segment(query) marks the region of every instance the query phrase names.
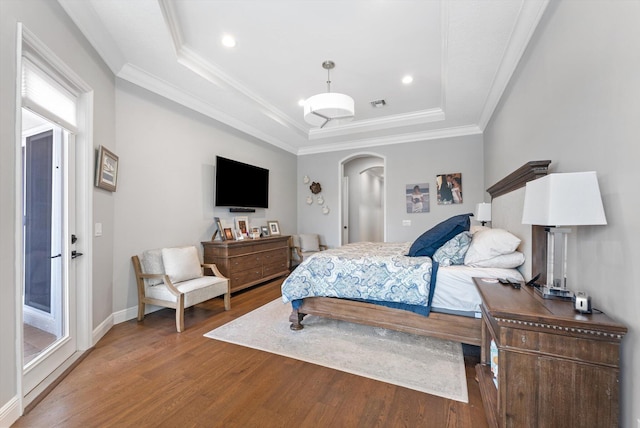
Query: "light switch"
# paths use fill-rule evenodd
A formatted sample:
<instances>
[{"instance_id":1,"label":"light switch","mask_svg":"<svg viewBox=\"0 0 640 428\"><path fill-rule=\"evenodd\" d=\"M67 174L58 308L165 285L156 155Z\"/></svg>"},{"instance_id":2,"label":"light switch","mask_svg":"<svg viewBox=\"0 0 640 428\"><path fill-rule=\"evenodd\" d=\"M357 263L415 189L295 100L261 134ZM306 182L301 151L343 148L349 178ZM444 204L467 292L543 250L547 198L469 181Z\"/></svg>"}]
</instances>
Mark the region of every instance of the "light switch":
<instances>
[{"instance_id":1,"label":"light switch","mask_svg":"<svg viewBox=\"0 0 640 428\"><path fill-rule=\"evenodd\" d=\"M411 220L403 220L402 223L403 226L411 226Z\"/></svg>"},{"instance_id":2,"label":"light switch","mask_svg":"<svg viewBox=\"0 0 640 428\"><path fill-rule=\"evenodd\" d=\"M95 223L94 233L96 237L98 237L103 235L102 227L102 223Z\"/></svg>"}]
</instances>

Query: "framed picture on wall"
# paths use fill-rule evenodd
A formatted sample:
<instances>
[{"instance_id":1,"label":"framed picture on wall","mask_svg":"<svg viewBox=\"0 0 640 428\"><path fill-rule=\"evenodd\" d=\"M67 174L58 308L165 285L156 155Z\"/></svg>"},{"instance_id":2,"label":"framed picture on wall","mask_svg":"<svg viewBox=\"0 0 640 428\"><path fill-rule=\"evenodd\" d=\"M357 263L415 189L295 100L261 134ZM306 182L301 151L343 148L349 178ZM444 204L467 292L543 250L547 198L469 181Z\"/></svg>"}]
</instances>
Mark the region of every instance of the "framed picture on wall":
<instances>
[{"instance_id":1,"label":"framed picture on wall","mask_svg":"<svg viewBox=\"0 0 640 428\"><path fill-rule=\"evenodd\" d=\"M450 173L448 174L441 174L436 176L437 194L437 200L439 205L460 204L463 202L462 191L462 182L461 173Z\"/></svg>"},{"instance_id":2,"label":"framed picture on wall","mask_svg":"<svg viewBox=\"0 0 640 428\"><path fill-rule=\"evenodd\" d=\"M116 192L117 183L118 165L119 157L107 149L103 146L99 146L97 159L95 181L95 186L112 192Z\"/></svg>"},{"instance_id":3,"label":"framed picture on wall","mask_svg":"<svg viewBox=\"0 0 640 428\"><path fill-rule=\"evenodd\" d=\"M407 213L427 213L430 211L429 192L429 183L419 183L417 184L407 184L405 191L406 207Z\"/></svg>"}]
</instances>

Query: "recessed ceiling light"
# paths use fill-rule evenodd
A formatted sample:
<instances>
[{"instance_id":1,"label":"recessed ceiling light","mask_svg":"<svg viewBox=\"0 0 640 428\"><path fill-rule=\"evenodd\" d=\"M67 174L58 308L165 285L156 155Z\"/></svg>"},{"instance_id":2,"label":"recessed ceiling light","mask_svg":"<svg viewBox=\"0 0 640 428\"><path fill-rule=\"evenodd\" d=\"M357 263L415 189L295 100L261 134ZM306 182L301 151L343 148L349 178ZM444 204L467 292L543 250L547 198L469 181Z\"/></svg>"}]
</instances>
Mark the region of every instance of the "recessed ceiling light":
<instances>
[{"instance_id":1,"label":"recessed ceiling light","mask_svg":"<svg viewBox=\"0 0 640 428\"><path fill-rule=\"evenodd\" d=\"M306 100L305 99L301 99L298 101L298 105L302 107L302 105L303 107Z\"/></svg>"},{"instance_id":2,"label":"recessed ceiling light","mask_svg":"<svg viewBox=\"0 0 640 428\"><path fill-rule=\"evenodd\" d=\"M402 82L403 84L407 85L412 83L413 81L413 77L411 75L407 75L403 77Z\"/></svg>"},{"instance_id":3,"label":"recessed ceiling light","mask_svg":"<svg viewBox=\"0 0 640 428\"><path fill-rule=\"evenodd\" d=\"M222 37L222 41L221 41L223 46L231 48L236 46L236 41L234 37L230 35L225 35Z\"/></svg>"}]
</instances>

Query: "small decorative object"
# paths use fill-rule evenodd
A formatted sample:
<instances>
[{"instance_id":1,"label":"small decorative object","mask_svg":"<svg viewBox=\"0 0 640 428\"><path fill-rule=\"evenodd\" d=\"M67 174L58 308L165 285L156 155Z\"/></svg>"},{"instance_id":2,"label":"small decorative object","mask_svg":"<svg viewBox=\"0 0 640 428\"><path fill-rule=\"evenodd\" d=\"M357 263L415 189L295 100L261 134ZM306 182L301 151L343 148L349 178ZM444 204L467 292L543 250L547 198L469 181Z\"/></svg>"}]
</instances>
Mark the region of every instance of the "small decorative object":
<instances>
[{"instance_id":1,"label":"small decorative object","mask_svg":"<svg viewBox=\"0 0 640 428\"><path fill-rule=\"evenodd\" d=\"M248 217L246 216L239 216L234 218L235 226L236 229L240 230L243 236L248 236L249 232L249 226Z\"/></svg>"},{"instance_id":2,"label":"small decorative object","mask_svg":"<svg viewBox=\"0 0 640 428\"><path fill-rule=\"evenodd\" d=\"M269 234L272 236L281 235L278 221L268 221L267 223L269 231Z\"/></svg>"},{"instance_id":3,"label":"small decorative object","mask_svg":"<svg viewBox=\"0 0 640 428\"><path fill-rule=\"evenodd\" d=\"M244 235L241 231L240 229L234 229L234 234L235 240L243 240L245 236Z\"/></svg>"},{"instance_id":4,"label":"small decorative object","mask_svg":"<svg viewBox=\"0 0 640 428\"><path fill-rule=\"evenodd\" d=\"M462 186L461 173L451 173L447 174L437 175L436 179L437 187L437 200L439 205L460 204L463 202L462 194Z\"/></svg>"},{"instance_id":5,"label":"small decorative object","mask_svg":"<svg viewBox=\"0 0 640 428\"><path fill-rule=\"evenodd\" d=\"M322 196L318 196L320 197L317 197L317 202L319 205L323 205L324 204L324 200Z\"/></svg>"},{"instance_id":6,"label":"small decorative object","mask_svg":"<svg viewBox=\"0 0 640 428\"><path fill-rule=\"evenodd\" d=\"M226 237L224 233L223 234L223 229L222 224L219 217L214 217L214 221L217 227L217 229L214 234L212 238L212 240L214 240L217 233L218 234L219 232L221 240L224 241L226 240Z\"/></svg>"},{"instance_id":7,"label":"small decorative object","mask_svg":"<svg viewBox=\"0 0 640 428\"><path fill-rule=\"evenodd\" d=\"M329 214L330 210L328 206L324 206L322 209L323 214L325 215Z\"/></svg>"},{"instance_id":8,"label":"small decorative object","mask_svg":"<svg viewBox=\"0 0 640 428\"><path fill-rule=\"evenodd\" d=\"M310 181L310 179L308 175L305 175L303 179L303 183L306 184L308 184Z\"/></svg>"},{"instance_id":9,"label":"small decorative object","mask_svg":"<svg viewBox=\"0 0 640 428\"><path fill-rule=\"evenodd\" d=\"M232 229L230 228L224 228L224 236L226 239L227 240L233 240L234 238L234 234Z\"/></svg>"},{"instance_id":10,"label":"small decorative object","mask_svg":"<svg viewBox=\"0 0 640 428\"><path fill-rule=\"evenodd\" d=\"M250 236L252 239L256 239L260 238L260 228L256 227L252 227Z\"/></svg>"},{"instance_id":11,"label":"small decorative object","mask_svg":"<svg viewBox=\"0 0 640 428\"><path fill-rule=\"evenodd\" d=\"M107 149L103 146L99 146L97 160L95 180L95 186L112 192L116 192L117 183L118 163L119 157Z\"/></svg>"},{"instance_id":12,"label":"small decorative object","mask_svg":"<svg viewBox=\"0 0 640 428\"><path fill-rule=\"evenodd\" d=\"M307 196L306 201L307 204L311 205L313 202L313 198L311 196Z\"/></svg>"},{"instance_id":13,"label":"small decorative object","mask_svg":"<svg viewBox=\"0 0 640 428\"><path fill-rule=\"evenodd\" d=\"M321 187L320 183L316 182L312 182L311 186L310 184L310 189L313 194L317 194L321 192Z\"/></svg>"},{"instance_id":14,"label":"small decorative object","mask_svg":"<svg viewBox=\"0 0 640 428\"><path fill-rule=\"evenodd\" d=\"M261 226L261 232L263 237L265 237L269 236L269 230L268 226Z\"/></svg>"},{"instance_id":15,"label":"small decorative object","mask_svg":"<svg viewBox=\"0 0 640 428\"><path fill-rule=\"evenodd\" d=\"M429 188L429 183L419 183L417 184L407 184L405 189L406 205L406 209L407 213L427 213L430 211Z\"/></svg>"}]
</instances>

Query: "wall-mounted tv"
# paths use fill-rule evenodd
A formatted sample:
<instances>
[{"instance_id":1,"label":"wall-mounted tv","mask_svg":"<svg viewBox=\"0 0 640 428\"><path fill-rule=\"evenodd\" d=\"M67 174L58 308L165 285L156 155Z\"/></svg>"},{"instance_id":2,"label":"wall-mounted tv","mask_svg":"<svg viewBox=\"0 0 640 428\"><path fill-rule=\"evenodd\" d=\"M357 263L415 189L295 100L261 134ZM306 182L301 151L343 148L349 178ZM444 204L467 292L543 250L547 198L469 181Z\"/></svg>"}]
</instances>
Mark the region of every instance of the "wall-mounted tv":
<instances>
[{"instance_id":1,"label":"wall-mounted tv","mask_svg":"<svg viewBox=\"0 0 640 428\"><path fill-rule=\"evenodd\" d=\"M216 157L215 198L215 205L219 207L260 208L268 208L269 192L269 170L237 161L218 156Z\"/></svg>"}]
</instances>

